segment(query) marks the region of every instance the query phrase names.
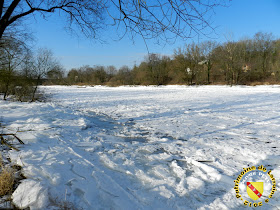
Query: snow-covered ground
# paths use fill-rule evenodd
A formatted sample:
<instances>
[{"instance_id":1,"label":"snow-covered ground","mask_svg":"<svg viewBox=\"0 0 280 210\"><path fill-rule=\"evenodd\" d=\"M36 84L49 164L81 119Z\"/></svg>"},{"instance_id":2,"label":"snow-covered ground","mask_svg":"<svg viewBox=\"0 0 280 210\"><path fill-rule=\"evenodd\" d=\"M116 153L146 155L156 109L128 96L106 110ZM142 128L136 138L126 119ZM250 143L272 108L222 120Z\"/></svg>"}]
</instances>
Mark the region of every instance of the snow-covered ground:
<instances>
[{"instance_id":1,"label":"snow-covered ground","mask_svg":"<svg viewBox=\"0 0 280 210\"><path fill-rule=\"evenodd\" d=\"M23 181L13 195L14 202L23 207L55 209L55 200L71 202L76 208L91 209L236 209L245 208L240 199L235 198L234 181L244 167L263 165L270 169L278 182L276 187L280 187L280 150L279 146L280 130L280 86L235 87L217 86L186 87L182 86L146 87L74 87L52 86L42 88L53 96L49 103L25 103L0 101L0 120L4 128L2 132L16 133L26 143L19 152L11 151L10 156L13 162L22 166L27 179ZM279 191L277 191L272 199L260 209L280 209L280 204Z\"/></svg>"}]
</instances>

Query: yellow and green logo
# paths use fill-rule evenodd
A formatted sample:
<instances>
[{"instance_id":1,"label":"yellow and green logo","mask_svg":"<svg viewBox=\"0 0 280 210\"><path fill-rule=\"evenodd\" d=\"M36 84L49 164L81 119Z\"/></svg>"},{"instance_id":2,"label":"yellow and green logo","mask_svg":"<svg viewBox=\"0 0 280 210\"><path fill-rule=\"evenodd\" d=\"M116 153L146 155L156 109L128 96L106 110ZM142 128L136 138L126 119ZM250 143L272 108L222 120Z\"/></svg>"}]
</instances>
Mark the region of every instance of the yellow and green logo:
<instances>
[{"instance_id":1,"label":"yellow and green logo","mask_svg":"<svg viewBox=\"0 0 280 210\"><path fill-rule=\"evenodd\" d=\"M271 174L271 170L267 172L267 169L262 165L257 167L253 166L252 167L244 168L243 170L237 178L238 179L234 180L235 184L234 189L236 193L236 197L242 201L245 206L254 207L262 206L264 202L265 203L268 203L269 201L273 196L276 190L276 181L272 173Z\"/></svg>"}]
</instances>

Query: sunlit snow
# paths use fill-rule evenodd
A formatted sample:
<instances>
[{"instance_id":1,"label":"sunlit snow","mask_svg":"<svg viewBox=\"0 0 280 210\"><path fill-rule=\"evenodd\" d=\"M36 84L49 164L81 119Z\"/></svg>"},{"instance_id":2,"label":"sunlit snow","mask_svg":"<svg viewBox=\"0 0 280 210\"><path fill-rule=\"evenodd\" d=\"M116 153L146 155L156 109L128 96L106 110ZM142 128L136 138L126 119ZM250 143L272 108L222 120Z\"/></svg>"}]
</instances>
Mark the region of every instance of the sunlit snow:
<instances>
[{"instance_id":1,"label":"sunlit snow","mask_svg":"<svg viewBox=\"0 0 280 210\"><path fill-rule=\"evenodd\" d=\"M149 87L119 87L115 88L105 87L50 86L41 88L53 96L45 103L25 103L0 101L0 120L4 128L2 132L16 133L26 144L20 147L20 152L10 151L11 162L22 166L27 179L23 181L13 195L13 201L20 207L55 209L55 205L52 201L56 199L72 203L76 208L91 209L234 209L245 208L240 200L235 197L234 181L244 167L263 165L270 169L276 178L278 188L280 183L280 151L279 147L280 127L280 86L237 87L219 86L203 86L197 87L175 86ZM259 209L277 209L280 205L279 192L269 202Z\"/></svg>"}]
</instances>

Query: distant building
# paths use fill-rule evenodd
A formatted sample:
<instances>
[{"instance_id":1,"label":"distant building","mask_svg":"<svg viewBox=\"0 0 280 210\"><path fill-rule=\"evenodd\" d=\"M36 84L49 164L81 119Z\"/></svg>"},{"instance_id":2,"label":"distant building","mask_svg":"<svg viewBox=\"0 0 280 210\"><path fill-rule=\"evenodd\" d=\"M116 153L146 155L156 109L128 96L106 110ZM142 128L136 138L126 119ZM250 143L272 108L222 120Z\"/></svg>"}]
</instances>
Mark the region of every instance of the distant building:
<instances>
[{"instance_id":1,"label":"distant building","mask_svg":"<svg viewBox=\"0 0 280 210\"><path fill-rule=\"evenodd\" d=\"M246 65L243 65L242 69L245 73L246 72L251 70L251 67L249 65L245 64Z\"/></svg>"}]
</instances>

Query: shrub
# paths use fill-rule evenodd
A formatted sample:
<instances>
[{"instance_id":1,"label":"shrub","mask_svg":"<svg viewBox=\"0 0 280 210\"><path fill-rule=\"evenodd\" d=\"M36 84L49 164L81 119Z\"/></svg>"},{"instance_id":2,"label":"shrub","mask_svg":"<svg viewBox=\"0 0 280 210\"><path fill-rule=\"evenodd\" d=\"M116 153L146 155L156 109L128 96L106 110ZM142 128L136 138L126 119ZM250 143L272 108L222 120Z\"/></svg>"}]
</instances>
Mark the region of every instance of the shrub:
<instances>
[{"instance_id":1,"label":"shrub","mask_svg":"<svg viewBox=\"0 0 280 210\"><path fill-rule=\"evenodd\" d=\"M14 172L11 168L7 167L2 167L2 169L0 175L0 196L3 196L8 194L12 192L14 183Z\"/></svg>"}]
</instances>

